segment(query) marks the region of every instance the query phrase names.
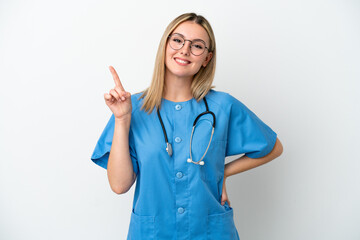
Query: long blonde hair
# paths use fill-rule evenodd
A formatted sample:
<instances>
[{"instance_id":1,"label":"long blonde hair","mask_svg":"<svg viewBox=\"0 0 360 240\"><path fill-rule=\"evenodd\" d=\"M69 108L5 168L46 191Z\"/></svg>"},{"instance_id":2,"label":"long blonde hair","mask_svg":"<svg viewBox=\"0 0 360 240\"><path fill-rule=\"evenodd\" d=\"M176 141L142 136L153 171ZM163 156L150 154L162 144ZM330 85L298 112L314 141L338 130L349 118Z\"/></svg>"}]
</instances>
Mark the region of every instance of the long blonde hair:
<instances>
[{"instance_id":1,"label":"long blonde hair","mask_svg":"<svg viewBox=\"0 0 360 240\"><path fill-rule=\"evenodd\" d=\"M210 24L203 16L192 13L185 13L174 19L167 27L161 39L158 49L156 57L154 70L150 86L142 92L140 99L144 98L143 104L141 110L145 109L145 110L149 115L155 107L160 108L164 90L165 74L165 54L167 41L168 37L178 25L186 21L192 21L202 26L206 31L210 40L209 51L213 54L211 59L205 67L201 66L200 70L195 74L191 84L191 91L194 98L199 101L213 88L212 83L215 75L216 57L216 46L214 34Z\"/></svg>"}]
</instances>

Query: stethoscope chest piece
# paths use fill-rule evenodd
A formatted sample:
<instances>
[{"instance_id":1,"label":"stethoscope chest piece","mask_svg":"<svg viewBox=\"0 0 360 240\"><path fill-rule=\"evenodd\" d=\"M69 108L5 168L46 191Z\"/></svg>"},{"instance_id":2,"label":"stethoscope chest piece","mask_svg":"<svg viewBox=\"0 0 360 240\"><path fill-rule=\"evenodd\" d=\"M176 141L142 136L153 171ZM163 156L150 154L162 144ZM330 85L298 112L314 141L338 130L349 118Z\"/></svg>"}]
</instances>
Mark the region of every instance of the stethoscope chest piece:
<instances>
[{"instance_id":1,"label":"stethoscope chest piece","mask_svg":"<svg viewBox=\"0 0 360 240\"><path fill-rule=\"evenodd\" d=\"M167 144L166 151L167 151L169 156L171 157L173 152L171 144L169 142L165 143Z\"/></svg>"}]
</instances>

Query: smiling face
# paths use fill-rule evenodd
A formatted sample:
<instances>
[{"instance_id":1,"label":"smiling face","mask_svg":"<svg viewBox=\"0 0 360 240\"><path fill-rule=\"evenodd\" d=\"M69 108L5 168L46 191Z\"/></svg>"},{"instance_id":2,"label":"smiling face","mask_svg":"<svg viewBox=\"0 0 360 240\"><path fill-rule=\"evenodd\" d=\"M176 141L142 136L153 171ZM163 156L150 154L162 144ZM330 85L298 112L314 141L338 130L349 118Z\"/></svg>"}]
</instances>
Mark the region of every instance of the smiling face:
<instances>
[{"instance_id":1,"label":"smiling face","mask_svg":"<svg viewBox=\"0 0 360 240\"><path fill-rule=\"evenodd\" d=\"M166 49L165 57L166 73L166 77L185 78L185 79L192 78L200 70L201 66L205 67L212 57L212 53L205 49L205 51L202 55L198 56L193 55L190 50L191 41L185 41L184 46L178 50L174 50L167 42ZM209 37L205 29L200 25L191 21L187 21L180 24L176 27L172 33L181 34L185 40L188 40L200 39L204 41L207 47L209 47Z\"/></svg>"}]
</instances>

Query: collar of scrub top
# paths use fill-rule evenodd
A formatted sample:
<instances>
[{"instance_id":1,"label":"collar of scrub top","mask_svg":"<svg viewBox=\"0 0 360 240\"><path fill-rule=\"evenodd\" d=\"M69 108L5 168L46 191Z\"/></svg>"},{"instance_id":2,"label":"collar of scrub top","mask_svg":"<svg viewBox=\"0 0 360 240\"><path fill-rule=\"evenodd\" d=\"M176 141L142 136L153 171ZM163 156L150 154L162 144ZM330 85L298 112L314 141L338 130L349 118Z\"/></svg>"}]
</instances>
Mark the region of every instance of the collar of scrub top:
<instances>
[{"instance_id":1,"label":"collar of scrub top","mask_svg":"<svg viewBox=\"0 0 360 240\"><path fill-rule=\"evenodd\" d=\"M215 115L211 110L210 112L208 106L205 96L203 99L205 103L206 109L207 110L203 112L196 117L193 123L193 124L190 141L190 158L187 159L187 162L192 163L199 165L204 165L204 163L203 159L205 156L211 143L214 131L216 119ZM198 120L201 116L205 115L207 114L211 114L213 118L212 130L210 139L207 147L205 152L200 160L196 162L192 160L192 140L195 127ZM157 108L157 114L162 127L165 139L166 145L166 152L167 150L169 156L171 157L173 152L171 144L168 141L166 130L163 123L162 119L160 115L159 108Z\"/></svg>"}]
</instances>

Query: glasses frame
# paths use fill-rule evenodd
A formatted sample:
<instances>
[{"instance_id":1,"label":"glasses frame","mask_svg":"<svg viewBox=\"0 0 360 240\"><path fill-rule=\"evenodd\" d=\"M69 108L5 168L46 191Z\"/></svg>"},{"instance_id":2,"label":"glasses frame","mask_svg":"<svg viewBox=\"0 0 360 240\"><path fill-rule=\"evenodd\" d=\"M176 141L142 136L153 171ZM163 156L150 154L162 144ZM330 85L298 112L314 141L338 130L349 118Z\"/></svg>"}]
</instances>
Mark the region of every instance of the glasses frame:
<instances>
[{"instance_id":1,"label":"glasses frame","mask_svg":"<svg viewBox=\"0 0 360 240\"><path fill-rule=\"evenodd\" d=\"M198 56L202 55L205 51L205 49L207 49L209 53L210 52L209 48L206 45L205 41L204 41L200 39L195 40L195 42L198 41L202 42L203 43L204 43L205 48L204 50L201 54L197 55L192 52L192 45L193 41L191 40L185 39L182 35L177 33L174 33L168 36L168 39L170 39L173 35L181 37L184 41L181 47L177 49L173 48L170 43L169 41L169 45L172 49L176 50L179 50L183 48L185 44L186 41L189 41L190 43L190 50L191 54L195 55L193 56Z\"/></svg>"}]
</instances>

